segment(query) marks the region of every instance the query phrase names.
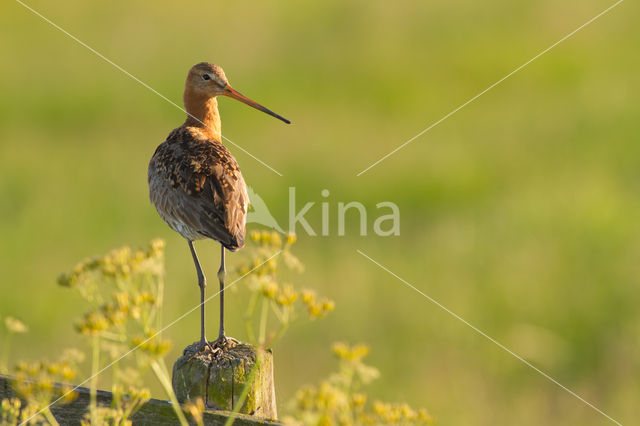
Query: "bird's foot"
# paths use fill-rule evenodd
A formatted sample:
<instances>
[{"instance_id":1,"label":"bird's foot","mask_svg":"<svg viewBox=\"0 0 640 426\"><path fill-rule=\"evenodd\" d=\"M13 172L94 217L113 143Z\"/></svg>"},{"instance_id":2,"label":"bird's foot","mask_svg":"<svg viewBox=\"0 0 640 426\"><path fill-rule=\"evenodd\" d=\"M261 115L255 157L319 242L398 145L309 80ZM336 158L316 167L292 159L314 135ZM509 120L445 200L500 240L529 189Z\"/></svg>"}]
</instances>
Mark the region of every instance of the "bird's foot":
<instances>
[{"instance_id":1,"label":"bird's foot","mask_svg":"<svg viewBox=\"0 0 640 426\"><path fill-rule=\"evenodd\" d=\"M221 349L217 347L216 346L214 341L214 345L206 339L205 340L201 340L198 344L197 350L196 353L202 352L204 351L208 351L213 354L217 353Z\"/></svg>"},{"instance_id":2,"label":"bird's foot","mask_svg":"<svg viewBox=\"0 0 640 426\"><path fill-rule=\"evenodd\" d=\"M227 336L223 334L218 337L213 343L214 347L219 349L224 350L230 349L236 346L240 343L237 339L231 337L227 337Z\"/></svg>"}]
</instances>

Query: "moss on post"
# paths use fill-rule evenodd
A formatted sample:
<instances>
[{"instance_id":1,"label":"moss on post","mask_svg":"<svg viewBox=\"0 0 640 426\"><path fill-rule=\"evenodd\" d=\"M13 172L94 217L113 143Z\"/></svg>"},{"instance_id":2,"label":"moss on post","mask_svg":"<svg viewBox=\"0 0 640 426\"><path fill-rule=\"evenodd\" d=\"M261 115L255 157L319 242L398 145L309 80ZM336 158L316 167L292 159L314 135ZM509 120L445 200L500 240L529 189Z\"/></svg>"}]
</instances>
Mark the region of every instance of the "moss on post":
<instances>
[{"instance_id":1,"label":"moss on post","mask_svg":"<svg viewBox=\"0 0 640 426\"><path fill-rule=\"evenodd\" d=\"M215 347L213 353L208 347L201 349L198 341L186 347L181 357L174 363L172 380L174 392L181 403L193 401L199 397L203 399L206 408L218 410L232 411L241 398L246 384L250 382L248 391L239 413L274 419L277 418L273 372L273 356L271 351L265 351L229 338L227 347Z\"/></svg>"}]
</instances>

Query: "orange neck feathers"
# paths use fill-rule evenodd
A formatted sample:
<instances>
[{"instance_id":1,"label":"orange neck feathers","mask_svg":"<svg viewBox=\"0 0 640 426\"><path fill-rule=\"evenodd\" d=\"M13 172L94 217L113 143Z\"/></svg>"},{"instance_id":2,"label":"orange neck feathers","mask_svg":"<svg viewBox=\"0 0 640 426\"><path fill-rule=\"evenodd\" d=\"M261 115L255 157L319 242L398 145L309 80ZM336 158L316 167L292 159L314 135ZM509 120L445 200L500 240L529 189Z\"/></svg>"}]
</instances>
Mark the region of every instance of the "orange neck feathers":
<instances>
[{"instance_id":1,"label":"orange neck feathers","mask_svg":"<svg viewBox=\"0 0 640 426\"><path fill-rule=\"evenodd\" d=\"M221 121L218 109L217 99L214 97L208 97L194 93L195 92L187 88L184 94L184 104L188 114L185 125L200 128L211 138L221 142Z\"/></svg>"}]
</instances>

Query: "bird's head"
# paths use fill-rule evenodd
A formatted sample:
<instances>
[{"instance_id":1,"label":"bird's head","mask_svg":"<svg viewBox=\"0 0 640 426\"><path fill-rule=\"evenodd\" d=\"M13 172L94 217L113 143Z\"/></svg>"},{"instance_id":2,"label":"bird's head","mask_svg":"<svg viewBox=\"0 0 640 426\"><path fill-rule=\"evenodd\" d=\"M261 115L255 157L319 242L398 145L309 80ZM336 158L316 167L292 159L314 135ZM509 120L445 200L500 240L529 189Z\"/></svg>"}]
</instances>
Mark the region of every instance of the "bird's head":
<instances>
[{"instance_id":1,"label":"bird's head","mask_svg":"<svg viewBox=\"0 0 640 426\"><path fill-rule=\"evenodd\" d=\"M201 62L193 66L189 71L186 82L185 97L196 97L202 99L208 99L220 96L227 96L240 101L272 116L279 119L290 125L290 121L259 104L243 95L231 87L221 67L217 65L205 62Z\"/></svg>"}]
</instances>

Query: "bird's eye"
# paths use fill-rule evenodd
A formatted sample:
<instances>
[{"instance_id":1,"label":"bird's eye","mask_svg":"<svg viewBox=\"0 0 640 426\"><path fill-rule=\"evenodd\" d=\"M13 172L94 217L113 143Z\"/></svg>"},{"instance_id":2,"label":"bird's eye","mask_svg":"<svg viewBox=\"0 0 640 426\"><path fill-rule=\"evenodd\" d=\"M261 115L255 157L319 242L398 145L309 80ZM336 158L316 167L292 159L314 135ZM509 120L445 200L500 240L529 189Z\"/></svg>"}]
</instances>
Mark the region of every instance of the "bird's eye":
<instances>
[{"instance_id":1,"label":"bird's eye","mask_svg":"<svg viewBox=\"0 0 640 426\"><path fill-rule=\"evenodd\" d=\"M211 78L209 74L203 74L202 78L205 80L210 80Z\"/></svg>"}]
</instances>

